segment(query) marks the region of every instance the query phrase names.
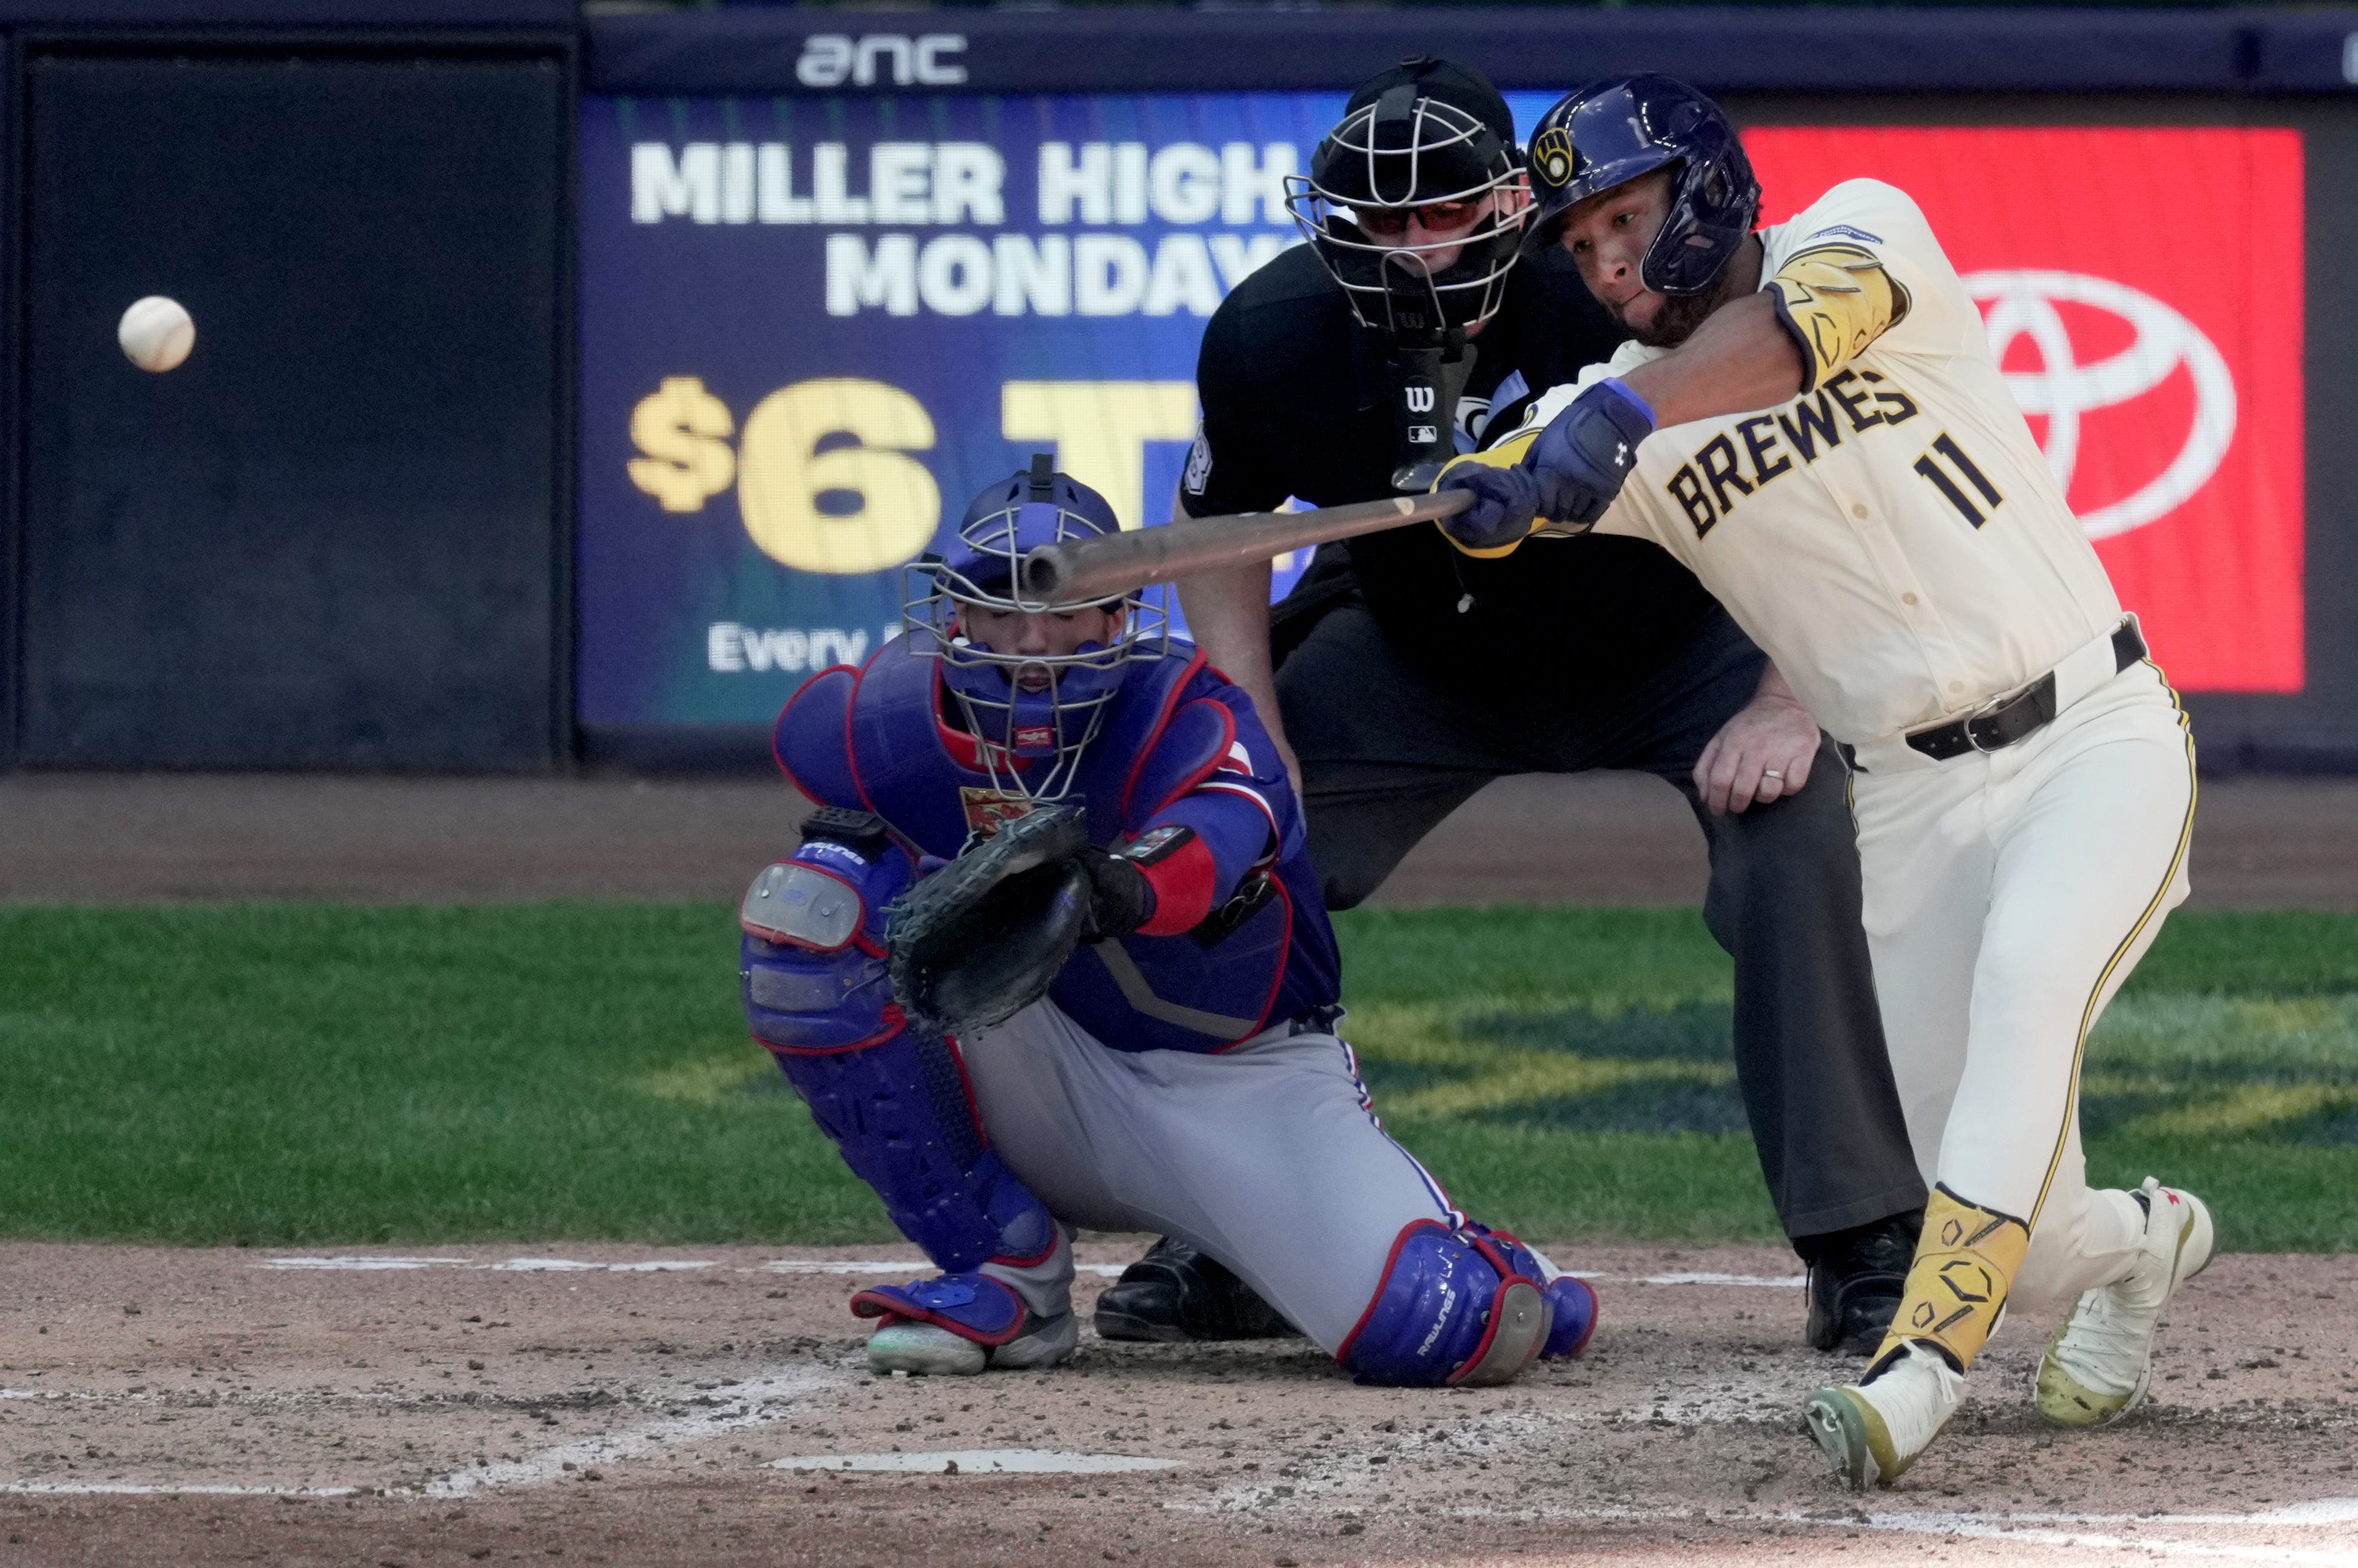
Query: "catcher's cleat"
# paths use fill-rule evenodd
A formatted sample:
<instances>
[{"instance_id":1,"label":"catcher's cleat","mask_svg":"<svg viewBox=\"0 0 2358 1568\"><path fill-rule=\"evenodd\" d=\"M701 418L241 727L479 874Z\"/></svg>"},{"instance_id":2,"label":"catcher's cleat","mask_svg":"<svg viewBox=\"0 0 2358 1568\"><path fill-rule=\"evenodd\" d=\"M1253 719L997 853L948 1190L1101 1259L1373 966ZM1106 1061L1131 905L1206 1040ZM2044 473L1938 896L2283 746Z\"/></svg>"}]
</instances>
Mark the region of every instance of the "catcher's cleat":
<instances>
[{"instance_id":1,"label":"catcher's cleat","mask_svg":"<svg viewBox=\"0 0 2358 1568\"><path fill-rule=\"evenodd\" d=\"M912 1375L969 1376L990 1369L1032 1369L1055 1366L1072 1357L1078 1345L1077 1314L1068 1312L1048 1319L1029 1314L1022 1331L1005 1344L987 1347L935 1324L900 1318L887 1319L869 1338L866 1354L871 1369L879 1373L905 1372Z\"/></svg>"},{"instance_id":2,"label":"catcher's cleat","mask_svg":"<svg viewBox=\"0 0 2358 1568\"><path fill-rule=\"evenodd\" d=\"M1049 1317L1033 1311L1007 1281L979 1271L947 1272L903 1285L871 1287L855 1294L849 1304L854 1315L883 1320L868 1343L868 1359L874 1371L933 1375L973 1375L989 1368L1026 1368L1053 1366L1073 1356L1079 1336L1076 1317L1069 1309Z\"/></svg>"},{"instance_id":3,"label":"catcher's cleat","mask_svg":"<svg viewBox=\"0 0 2358 1568\"><path fill-rule=\"evenodd\" d=\"M1845 1230L1809 1238L1807 1343L1818 1350L1855 1357L1872 1356L1881 1344L1899 1304L1924 1217L1921 1208L1890 1216Z\"/></svg>"},{"instance_id":4,"label":"catcher's cleat","mask_svg":"<svg viewBox=\"0 0 2358 1568\"><path fill-rule=\"evenodd\" d=\"M1888 1485L1914 1463L1943 1429L1962 1403L1963 1379L1937 1350L1909 1343L1883 1358L1861 1385L1823 1388L1805 1401L1803 1423L1844 1481L1857 1492Z\"/></svg>"},{"instance_id":5,"label":"catcher's cleat","mask_svg":"<svg viewBox=\"0 0 2358 1568\"><path fill-rule=\"evenodd\" d=\"M1186 1243L1165 1236L1098 1296L1093 1324L1101 1339L1175 1342L1251 1339L1297 1336L1299 1332L1228 1269Z\"/></svg>"},{"instance_id":6,"label":"catcher's cleat","mask_svg":"<svg viewBox=\"0 0 2358 1568\"><path fill-rule=\"evenodd\" d=\"M2165 1187L2149 1176L2135 1196L2147 1213L2144 1249L2132 1273L2123 1281L2085 1292L2045 1352L2035 1383L2036 1406L2049 1421L2068 1427L2097 1426L2115 1421L2140 1404L2150 1388L2152 1353L2162 1310L2180 1286L2208 1265L2214 1243L2214 1227L2206 1205L2190 1194Z\"/></svg>"}]
</instances>

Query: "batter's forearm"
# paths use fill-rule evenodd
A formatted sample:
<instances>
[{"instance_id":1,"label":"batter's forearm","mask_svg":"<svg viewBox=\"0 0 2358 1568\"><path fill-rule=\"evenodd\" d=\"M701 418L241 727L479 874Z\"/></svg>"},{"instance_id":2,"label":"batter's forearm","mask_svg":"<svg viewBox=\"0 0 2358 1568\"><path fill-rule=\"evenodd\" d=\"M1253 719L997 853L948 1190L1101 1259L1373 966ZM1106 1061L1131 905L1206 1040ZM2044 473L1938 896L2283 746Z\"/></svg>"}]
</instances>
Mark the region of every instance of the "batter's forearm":
<instances>
[{"instance_id":1,"label":"batter's forearm","mask_svg":"<svg viewBox=\"0 0 2358 1568\"><path fill-rule=\"evenodd\" d=\"M1775 307L1766 292L1746 296L1712 313L1682 346L1628 373L1620 379L1652 408L1658 427L1773 406L1794 398L1802 387L1802 365L1793 341L1778 319Z\"/></svg>"}]
</instances>

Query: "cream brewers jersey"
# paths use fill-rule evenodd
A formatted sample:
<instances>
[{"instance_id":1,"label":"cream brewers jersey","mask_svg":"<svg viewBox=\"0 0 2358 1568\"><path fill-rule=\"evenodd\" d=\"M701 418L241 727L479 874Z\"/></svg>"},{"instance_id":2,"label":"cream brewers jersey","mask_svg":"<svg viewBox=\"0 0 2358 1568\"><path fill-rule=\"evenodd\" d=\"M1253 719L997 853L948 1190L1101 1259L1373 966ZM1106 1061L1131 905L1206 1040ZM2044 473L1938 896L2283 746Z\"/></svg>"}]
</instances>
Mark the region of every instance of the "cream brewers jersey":
<instances>
[{"instance_id":1,"label":"cream brewers jersey","mask_svg":"<svg viewBox=\"0 0 2358 1568\"><path fill-rule=\"evenodd\" d=\"M2108 578L2067 503L1993 359L1980 316L1914 201L1893 186L1860 178L1839 184L1790 222L1763 231L1765 282L1807 252L1866 253L1898 287L1893 321L1808 393L1784 406L1660 428L1641 444L1630 481L1596 525L1599 531L1651 539L1685 563L1772 658L1822 727L1855 745L1943 719L2031 681L2121 617ZM1625 373L1666 351L1631 343L1534 404L1523 429L1539 429L1596 379Z\"/></svg>"}]
</instances>

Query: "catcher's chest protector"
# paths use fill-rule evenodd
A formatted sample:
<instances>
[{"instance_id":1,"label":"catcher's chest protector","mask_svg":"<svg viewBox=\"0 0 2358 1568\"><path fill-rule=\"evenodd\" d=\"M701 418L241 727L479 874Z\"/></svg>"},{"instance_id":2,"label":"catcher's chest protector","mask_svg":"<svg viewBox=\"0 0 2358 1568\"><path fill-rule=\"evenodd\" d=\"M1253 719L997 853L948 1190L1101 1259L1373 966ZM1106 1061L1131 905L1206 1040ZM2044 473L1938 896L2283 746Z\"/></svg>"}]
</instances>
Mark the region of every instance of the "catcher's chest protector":
<instances>
[{"instance_id":1,"label":"catcher's chest protector","mask_svg":"<svg viewBox=\"0 0 2358 1568\"><path fill-rule=\"evenodd\" d=\"M1299 900L1322 932L1324 918L1305 855L1298 847L1265 877L1249 877L1237 896L1194 932L1169 937L1133 936L1085 947L1065 967L1048 994L1082 1028L1114 1049L1213 1052L1249 1038L1277 1019L1332 1001L1331 963L1290 966ZM962 765L945 744L936 720L935 661L921 654L914 633L885 644L854 680L847 674L816 679L790 703L778 726L778 757L805 793L848 785L854 795L838 803L873 810L907 841L925 852L950 859L992 817L1021 810L986 775ZM1086 806L1092 841L1106 847L1139 831L1160 811L1209 777L1235 740L1234 719L1224 703L1188 692L1209 685L1200 654L1175 654L1131 667L1081 762L1071 800Z\"/></svg>"}]
</instances>

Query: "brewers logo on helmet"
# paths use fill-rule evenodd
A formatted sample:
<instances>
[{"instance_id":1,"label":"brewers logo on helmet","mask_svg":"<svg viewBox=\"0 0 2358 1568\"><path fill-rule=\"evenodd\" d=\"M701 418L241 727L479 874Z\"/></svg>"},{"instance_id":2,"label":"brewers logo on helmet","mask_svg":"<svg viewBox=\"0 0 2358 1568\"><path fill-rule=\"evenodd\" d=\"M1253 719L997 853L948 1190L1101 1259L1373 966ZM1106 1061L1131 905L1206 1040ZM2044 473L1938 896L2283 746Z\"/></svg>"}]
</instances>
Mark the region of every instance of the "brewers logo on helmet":
<instances>
[{"instance_id":1,"label":"brewers logo on helmet","mask_svg":"<svg viewBox=\"0 0 2358 1568\"><path fill-rule=\"evenodd\" d=\"M1644 287L1669 296L1698 295L1710 288L1753 227L1760 190L1733 125L1711 98L1674 78L1651 73L1608 79L1569 94L1548 111L1534 129L1530 157L1535 196L1525 243L1534 246L1555 243L1563 215L1577 203L1661 168L1675 171L1669 214L1640 265Z\"/></svg>"},{"instance_id":2,"label":"brewers logo on helmet","mask_svg":"<svg viewBox=\"0 0 2358 1568\"><path fill-rule=\"evenodd\" d=\"M1542 187L1561 187L1568 184L1579 167L1579 153L1562 125L1549 125L1534 137L1529 152L1529 165L1535 183Z\"/></svg>"}]
</instances>

